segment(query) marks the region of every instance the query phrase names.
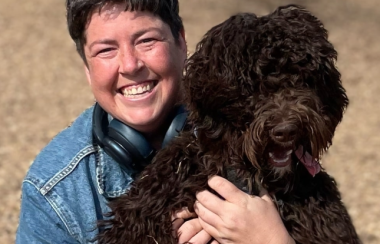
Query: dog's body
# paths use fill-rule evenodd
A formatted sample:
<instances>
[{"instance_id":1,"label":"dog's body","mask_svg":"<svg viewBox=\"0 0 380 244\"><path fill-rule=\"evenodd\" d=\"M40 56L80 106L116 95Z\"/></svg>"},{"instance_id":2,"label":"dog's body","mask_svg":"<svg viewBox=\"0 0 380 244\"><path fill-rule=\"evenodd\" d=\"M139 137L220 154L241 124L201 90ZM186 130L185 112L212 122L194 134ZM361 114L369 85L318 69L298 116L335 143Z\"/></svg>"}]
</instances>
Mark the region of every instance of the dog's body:
<instances>
[{"instance_id":1,"label":"dog's body","mask_svg":"<svg viewBox=\"0 0 380 244\"><path fill-rule=\"evenodd\" d=\"M260 17L250 14L238 14L210 30L198 45L196 51L186 65L185 87L186 101L189 111L189 130L184 132L157 155L153 163L146 168L125 195L111 202L112 218L104 222L105 230L99 237L100 243L178 243L172 235L172 213L184 207L193 208L196 192L207 189L208 178L213 175L222 175L250 194L257 194L260 187L265 187L275 200L287 230L297 243L324 244L328 243L361 244L341 198L335 182L321 167L318 161L323 152L331 145L336 126L341 120L348 101L340 80L340 74L335 67L337 53L327 38L327 32L320 21L299 6L282 6L270 15Z\"/></svg>"}]
</instances>

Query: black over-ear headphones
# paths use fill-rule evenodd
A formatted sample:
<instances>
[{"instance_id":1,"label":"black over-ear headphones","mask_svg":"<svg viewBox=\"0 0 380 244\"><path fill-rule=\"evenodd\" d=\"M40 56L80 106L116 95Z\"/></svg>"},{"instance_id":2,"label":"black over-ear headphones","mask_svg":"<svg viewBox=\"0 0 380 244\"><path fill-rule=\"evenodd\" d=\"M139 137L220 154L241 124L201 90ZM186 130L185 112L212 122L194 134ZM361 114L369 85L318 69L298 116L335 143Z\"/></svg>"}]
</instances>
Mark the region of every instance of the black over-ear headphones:
<instances>
[{"instance_id":1,"label":"black over-ear headphones","mask_svg":"<svg viewBox=\"0 0 380 244\"><path fill-rule=\"evenodd\" d=\"M141 133L118 120L114 118L109 123L108 118L108 114L102 109L98 103L96 102L93 113L93 134L94 142L103 148L106 153L119 163L127 168L135 172L139 172L150 163L156 152L155 150ZM162 148L183 129L186 123L187 113L183 106L179 106L172 122L167 131L162 144Z\"/></svg>"}]
</instances>

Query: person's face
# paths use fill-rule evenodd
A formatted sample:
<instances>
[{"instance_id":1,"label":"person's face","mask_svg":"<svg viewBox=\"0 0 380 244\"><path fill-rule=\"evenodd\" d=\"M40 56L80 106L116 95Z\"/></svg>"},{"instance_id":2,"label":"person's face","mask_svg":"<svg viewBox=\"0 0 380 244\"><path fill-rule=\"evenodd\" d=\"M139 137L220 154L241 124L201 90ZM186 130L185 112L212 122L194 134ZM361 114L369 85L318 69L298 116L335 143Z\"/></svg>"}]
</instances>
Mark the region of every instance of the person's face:
<instances>
[{"instance_id":1,"label":"person's face","mask_svg":"<svg viewBox=\"0 0 380 244\"><path fill-rule=\"evenodd\" d=\"M124 11L125 5L111 5L106 7L100 12L94 11L86 29L86 41L84 48L87 62L86 71L87 79L91 87L96 100L107 112L124 123L142 132L151 133L160 128L180 96L180 84L187 51L183 31L179 38L179 42L175 41L169 26L158 17L148 12L137 12Z\"/></svg>"}]
</instances>

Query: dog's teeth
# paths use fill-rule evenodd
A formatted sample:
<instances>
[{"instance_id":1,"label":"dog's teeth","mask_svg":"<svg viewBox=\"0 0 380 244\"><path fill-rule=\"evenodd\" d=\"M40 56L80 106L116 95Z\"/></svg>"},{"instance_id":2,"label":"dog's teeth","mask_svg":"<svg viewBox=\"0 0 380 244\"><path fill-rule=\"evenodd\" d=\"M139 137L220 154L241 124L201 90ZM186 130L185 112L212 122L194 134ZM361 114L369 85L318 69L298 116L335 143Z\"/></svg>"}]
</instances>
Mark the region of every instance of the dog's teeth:
<instances>
[{"instance_id":1,"label":"dog's teeth","mask_svg":"<svg viewBox=\"0 0 380 244\"><path fill-rule=\"evenodd\" d=\"M280 160L273 159L274 162L277 163L284 163L289 160L289 156L285 158Z\"/></svg>"},{"instance_id":2,"label":"dog's teeth","mask_svg":"<svg viewBox=\"0 0 380 244\"><path fill-rule=\"evenodd\" d=\"M292 154L293 152L293 150L288 150L290 151L287 151L285 155L288 156ZM274 154L271 152L269 152L269 156L272 158L275 158Z\"/></svg>"}]
</instances>

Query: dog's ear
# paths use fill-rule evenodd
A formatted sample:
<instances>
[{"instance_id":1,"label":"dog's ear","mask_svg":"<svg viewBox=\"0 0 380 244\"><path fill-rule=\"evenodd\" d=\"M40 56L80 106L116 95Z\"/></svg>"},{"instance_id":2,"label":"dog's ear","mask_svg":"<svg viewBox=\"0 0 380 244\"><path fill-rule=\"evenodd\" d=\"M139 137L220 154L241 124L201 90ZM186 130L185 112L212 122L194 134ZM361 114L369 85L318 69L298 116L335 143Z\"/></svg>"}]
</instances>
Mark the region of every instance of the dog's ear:
<instances>
[{"instance_id":1,"label":"dog's ear","mask_svg":"<svg viewBox=\"0 0 380 244\"><path fill-rule=\"evenodd\" d=\"M341 121L343 112L348 104L348 100L340 79L340 74L335 65L337 53L333 46L328 40L327 30L323 26L322 22L302 7L295 5L290 5L279 8L269 15L258 17L251 13L242 13L235 15L208 31L196 48L196 52L186 62L184 83L186 102L191 112L190 119L201 123L206 122L210 125L223 123L244 130L245 122L253 119L252 112L261 96L266 96L280 89L288 87L310 88L316 90L326 108L325 110L328 117L332 118L332 127L334 127Z\"/></svg>"},{"instance_id":2,"label":"dog's ear","mask_svg":"<svg viewBox=\"0 0 380 244\"><path fill-rule=\"evenodd\" d=\"M217 123L229 121L238 127L242 125L243 120L247 121L247 118L243 118L245 109L250 110L247 107L247 99L249 104L255 85L254 77L252 71L256 57L253 57L248 49L252 48L254 27L257 23L257 19L256 15L247 13L234 15L222 23L209 30L197 46L195 53L188 59L185 67L186 71L184 81L186 100L190 110L194 116L198 116L199 121L211 120Z\"/></svg>"}]
</instances>

